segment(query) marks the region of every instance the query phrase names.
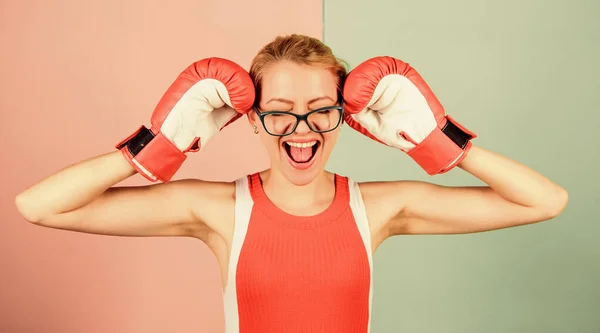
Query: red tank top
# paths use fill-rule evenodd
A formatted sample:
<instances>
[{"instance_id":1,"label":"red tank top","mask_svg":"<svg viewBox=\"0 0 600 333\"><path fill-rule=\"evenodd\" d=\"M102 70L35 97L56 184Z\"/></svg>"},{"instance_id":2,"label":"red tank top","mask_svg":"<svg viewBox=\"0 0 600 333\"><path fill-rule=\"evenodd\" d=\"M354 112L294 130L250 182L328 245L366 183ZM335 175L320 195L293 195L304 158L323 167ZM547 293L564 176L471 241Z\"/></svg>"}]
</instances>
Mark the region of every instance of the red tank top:
<instances>
[{"instance_id":1,"label":"red tank top","mask_svg":"<svg viewBox=\"0 0 600 333\"><path fill-rule=\"evenodd\" d=\"M259 174L253 174L236 180L235 225L228 270L228 282L224 290L225 326L228 333L368 333L370 324L372 285L372 264L370 234L364 207L357 183L347 178L335 174L336 193L333 202L325 211L313 216L293 216L279 209L265 194Z\"/></svg>"}]
</instances>

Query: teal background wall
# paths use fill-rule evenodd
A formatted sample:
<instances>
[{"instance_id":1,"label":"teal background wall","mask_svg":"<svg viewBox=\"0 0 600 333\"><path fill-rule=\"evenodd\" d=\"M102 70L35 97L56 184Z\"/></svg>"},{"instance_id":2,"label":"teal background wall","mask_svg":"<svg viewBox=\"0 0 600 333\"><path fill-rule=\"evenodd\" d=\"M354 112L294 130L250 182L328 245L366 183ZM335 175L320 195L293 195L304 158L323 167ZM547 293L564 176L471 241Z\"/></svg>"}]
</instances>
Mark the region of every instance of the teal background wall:
<instances>
[{"instance_id":1,"label":"teal background wall","mask_svg":"<svg viewBox=\"0 0 600 333\"><path fill-rule=\"evenodd\" d=\"M452 116L479 135L473 143L517 160L541 172L565 187L571 196L568 206L562 215L550 222L479 234L444 236L399 236L384 242L375 255L375 282L372 332L451 333L533 333L538 332L599 333L600 328L600 188L598 179L600 140L599 127L600 121L600 2L590 0L522 1L456 0L401 1L387 0L324 0L324 41L352 67L373 56L390 55L408 62L421 73ZM429 177L403 153L368 140L345 127L328 168L359 180L418 179L446 185L480 185L478 180L458 169L441 176Z\"/></svg>"}]
</instances>

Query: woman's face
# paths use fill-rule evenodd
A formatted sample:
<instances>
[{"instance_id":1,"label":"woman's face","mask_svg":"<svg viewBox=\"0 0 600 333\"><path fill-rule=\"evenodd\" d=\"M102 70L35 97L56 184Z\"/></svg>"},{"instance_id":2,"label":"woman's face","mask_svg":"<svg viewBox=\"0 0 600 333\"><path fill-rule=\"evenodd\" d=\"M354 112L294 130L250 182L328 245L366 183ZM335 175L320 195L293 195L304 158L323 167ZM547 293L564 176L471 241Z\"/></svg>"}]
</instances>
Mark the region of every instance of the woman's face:
<instances>
[{"instance_id":1,"label":"woman's face","mask_svg":"<svg viewBox=\"0 0 600 333\"><path fill-rule=\"evenodd\" d=\"M315 66L310 66L287 61L280 61L268 67L263 74L259 108L254 112L250 113L250 120L259 130L260 138L269 153L273 171L279 172L295 185L301 186L309 183L322 173L339 135L341 114L339 109L329 107L338 106L337 99L336 78L329 70ZM311 113L305 121L297 121L293 115L305 115L317 109L320 111ZM277 114L268 114L273 111L282 111ZM292 133L284 136L277 136L271 134L286 134ZM264 116L262 123L258 111Z\"/></svg>"}]
</instances>

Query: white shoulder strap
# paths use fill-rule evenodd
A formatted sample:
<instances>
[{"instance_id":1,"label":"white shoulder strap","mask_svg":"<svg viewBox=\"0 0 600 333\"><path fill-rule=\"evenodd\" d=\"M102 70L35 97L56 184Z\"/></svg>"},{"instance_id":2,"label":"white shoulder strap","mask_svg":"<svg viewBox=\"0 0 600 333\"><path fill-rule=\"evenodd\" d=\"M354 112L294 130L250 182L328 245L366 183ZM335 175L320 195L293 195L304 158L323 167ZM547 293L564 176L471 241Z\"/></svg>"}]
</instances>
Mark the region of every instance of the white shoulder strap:
<instances>
[{"instance_id":1,"label":"white shoulder strap","mask_svg":"<svg viewBox=\"0 0 600 333\"><path fill-rule=\"evenodd\" d=\"M234 229L229 260L227 285L225 287L223 296L225 317L225 327L227 333L235 333L239 332L239 326L238 305L236 287L236 279L237 267L243 243L247 232L253 206L253 202L249 187L248 177L244 176L235 181L236 186L235 201L235 212Z\"/></svg>"},{"instance_id":2,"label":"white shoulder strap","mask_svg":"<svg viewBox=\"0 0 600 333\"><path fill-rule=\"evenodd\" d=\"M351 209L366 250L370 268L371 278L369 297L369 311L370 313L372 308L373 284L373 270L372 249L370 228L364 204L358 183L348 177L348 185L350 197L349 202ZM369 312L369 327L371 326L371 320L372 316Z\"/></svg>"},{"instance_id":3,"label":"white shoulder strap","mask_svg":"<svg viewBox=\"0 0 600 333\"><path fill-rule=\"evenodd\" d=\"M371 237L369 224L364 205L362 197L358 183L351 179L348 179L348 183L350 198L350 206L357 224L358 228L369 253L371 256Z\"/></svg>"}]
</instances>

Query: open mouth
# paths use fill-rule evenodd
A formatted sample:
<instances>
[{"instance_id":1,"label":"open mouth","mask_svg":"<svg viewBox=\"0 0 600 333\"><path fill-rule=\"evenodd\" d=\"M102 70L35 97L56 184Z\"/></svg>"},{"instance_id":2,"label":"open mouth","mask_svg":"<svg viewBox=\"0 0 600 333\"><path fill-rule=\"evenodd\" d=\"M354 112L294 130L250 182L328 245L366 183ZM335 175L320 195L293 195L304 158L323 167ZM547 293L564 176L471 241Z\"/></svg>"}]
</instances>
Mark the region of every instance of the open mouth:
<instances>
[{"instance_id":1,"label":"open mouth","mask_svg":"<svg viewBox=\"0 0 600 333\"><path fill-rule=\"evenodd\" d=\"M315 155L321 143L317 140L309 142L284 142L283 146L289 157L292 161L299 164L303 164L311 162Z\"/></svg>"}]
</instances>

